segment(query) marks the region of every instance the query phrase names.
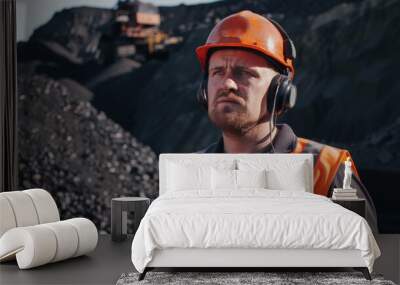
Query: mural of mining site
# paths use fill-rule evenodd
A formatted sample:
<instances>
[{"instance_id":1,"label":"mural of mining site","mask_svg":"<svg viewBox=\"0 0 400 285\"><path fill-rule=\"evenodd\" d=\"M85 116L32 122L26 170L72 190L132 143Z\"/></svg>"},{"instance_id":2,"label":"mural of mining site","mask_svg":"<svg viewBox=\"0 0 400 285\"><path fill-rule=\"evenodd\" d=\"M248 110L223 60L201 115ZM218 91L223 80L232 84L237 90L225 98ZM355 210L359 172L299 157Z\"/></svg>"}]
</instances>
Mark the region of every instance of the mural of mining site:
<instances>
[{"instance_id":1,"label":"mural of mining site","mask_svg":"<svg viewBox=\"0 0 400 285\"><path fill-rule=\"evenodd\" d=\"M216 140L219 134L209 121L206 114L196 102L195 96L202 75L193 50L204 42L215 23L229 14L245 9L269 16L281 23L294 40L298 55L295 80L299 91L297 107L279 120L292 126L297 135L350 150L363 179L377 206L380 231L388 233L400 233L400 194L395 178L400 175L400 81L396 78L400 59L399 23L400 19L400 1L372 0L347 1L343 0L316 1L312 0L291 1L271 0L228 0L206 4L160 7L123 0L112 9L81 7L66 9L54 14L50 21L35 30L29 40L18 43L19 141L20 189L39 187L50 191L58 204L63 219L79 216L91 218L102 232L110 232L110 199L123 195L156 198L158 194L158 154L166 152L194 152Z\"/></svg>"}]
</instances>

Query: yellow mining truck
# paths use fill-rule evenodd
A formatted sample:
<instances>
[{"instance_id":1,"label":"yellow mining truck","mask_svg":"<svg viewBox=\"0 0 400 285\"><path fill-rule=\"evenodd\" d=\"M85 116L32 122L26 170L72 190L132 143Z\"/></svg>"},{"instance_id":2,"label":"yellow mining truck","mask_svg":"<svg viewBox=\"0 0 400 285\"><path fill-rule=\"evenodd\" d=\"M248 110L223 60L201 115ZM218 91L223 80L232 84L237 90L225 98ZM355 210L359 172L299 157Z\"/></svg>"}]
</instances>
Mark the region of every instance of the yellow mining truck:
<instances>
[{"instance_id":1,"label":"yellow mining truck","mask_svg":"<svg viewBox=\"0 0 400 285\"><path fill-rule=\"evenodd\" d=\"M144 3L137 0L120 0L117 5L114 20L109 33L104 34L100 41L100 55L99 59L105 63L109 63L114 61L118 58L127 57L142 61L146 60L153 57L163 57L167 56L171 47L177 45L183 41L182 37L176 37L170 36L166 33L160 30L161 19L158 7L150 3Z\"/></svg>"}]
</instances>

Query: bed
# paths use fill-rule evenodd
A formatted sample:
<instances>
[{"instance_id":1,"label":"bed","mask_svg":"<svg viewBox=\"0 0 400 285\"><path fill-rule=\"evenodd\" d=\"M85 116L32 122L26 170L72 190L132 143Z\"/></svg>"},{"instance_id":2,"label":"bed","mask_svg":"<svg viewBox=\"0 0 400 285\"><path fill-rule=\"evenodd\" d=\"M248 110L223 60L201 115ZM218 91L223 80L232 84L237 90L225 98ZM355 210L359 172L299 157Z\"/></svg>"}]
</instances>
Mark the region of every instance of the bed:
<instances>
[{"instance_id":1,"label":"bed","mask_svg":"<svg viewBox=\"0 0 400 285\"><path fill-rule=\"evenodd\" d=\"M366 278L370 280L374 261L380 255L380 251L369 226L365 219L320 195L313 194L313 154L161 154L159 158L159 197L154 200L141 222L133 240L131 256L135 267L140 273L139 280L143 279L147 271L155 268L210 267L258 268L283 267L351 267L362 271Z\"/></svg>"}]
</instances>

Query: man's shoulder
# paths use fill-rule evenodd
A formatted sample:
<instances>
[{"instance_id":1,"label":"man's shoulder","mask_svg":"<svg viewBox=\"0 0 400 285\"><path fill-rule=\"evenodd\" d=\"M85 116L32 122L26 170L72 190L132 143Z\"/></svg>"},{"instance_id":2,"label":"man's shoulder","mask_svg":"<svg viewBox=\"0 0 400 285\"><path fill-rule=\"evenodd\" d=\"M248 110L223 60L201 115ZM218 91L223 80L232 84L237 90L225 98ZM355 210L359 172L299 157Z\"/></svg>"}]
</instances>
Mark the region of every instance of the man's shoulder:
<instances>
[{"instance_id":1,"label":"man's shoulder","mask_svg":"<svg viewBox=\"0 0 400 285\"><path fill-rule=\"evenodd\" d=\"M319 153L322 151L326 151L335 153L348 152L348 150L346 149L334 146L306 138L299 137L297 138L297 142L298 146L302 153Z\"/></svg>"},{"instance_id":2,"label":"man's shoulder","mask_svg":"<svg viewBox=\"0 0 400 285\"><path fill-rule=\"evenodd\" d=\"M350 152L347 149L323 143L308 139L298 137L297 145L296 150L297 153L309 153L313 154L314 158L314 165L317 161L321 161L322 165L339 165L343 162L349 157L351 158Z\"/></svg>"}]
</instances>

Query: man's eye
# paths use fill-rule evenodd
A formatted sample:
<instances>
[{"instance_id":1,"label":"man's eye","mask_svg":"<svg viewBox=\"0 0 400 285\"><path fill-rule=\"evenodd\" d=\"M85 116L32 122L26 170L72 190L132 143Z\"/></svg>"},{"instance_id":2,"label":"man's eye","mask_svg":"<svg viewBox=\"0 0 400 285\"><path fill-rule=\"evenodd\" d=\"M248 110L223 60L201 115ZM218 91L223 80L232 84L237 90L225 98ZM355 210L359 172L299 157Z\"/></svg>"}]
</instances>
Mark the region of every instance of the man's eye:
<instances>
[{"instance_id":1,"label":"man's eye","mask_svg":"<svg viewBox=\"0 0 400 285\"><path fill-rule=\"evenodd\" d=\"M239 70L235 72L235 76L240 77L238 78L246 76L249 77L247 76L252 76L252 73L247 71L241 70Z\"/></svg>"},{"instance_id":2,"label":"man's eye","mask_svg":"<svg viewBox=\"0 0 400 285\"><path fill-rule=\"evenodd\" d=\"M248 76L254 76L254 74L252 72L248 71L243 71L244 74Z\"/></svg>"}]
</instances>

